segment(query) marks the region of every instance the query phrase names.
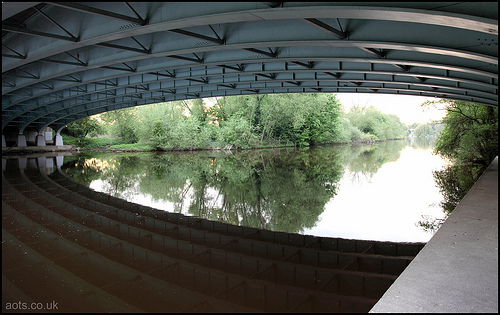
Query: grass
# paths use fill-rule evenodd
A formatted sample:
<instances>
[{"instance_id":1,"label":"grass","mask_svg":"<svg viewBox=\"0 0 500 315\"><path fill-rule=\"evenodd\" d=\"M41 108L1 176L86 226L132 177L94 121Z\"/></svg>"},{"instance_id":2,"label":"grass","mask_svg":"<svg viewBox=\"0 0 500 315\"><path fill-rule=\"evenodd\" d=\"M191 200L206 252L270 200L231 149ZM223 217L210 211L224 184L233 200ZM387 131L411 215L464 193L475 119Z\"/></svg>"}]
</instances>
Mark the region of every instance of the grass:
<instances>
[{"instance_id":1,"label":"grass","mask_svg":"<svg viewBox=\"0 0 500 315\"><path fill-rule=\"evenodd\" d=\"M155 149L151 144L145 143L136 143L132 144L123 144L111 145L108 149L108 150L117 151L115 150L124 151L154 151Z\"/></svg>"},{"instance_id":2,"label":"grass","mask_svg":"<svg viewBox=\"0 0 500 315\"><path fill-rule=\"evenodd\" d=\"M112 151L154 151L155 149L151 144L147 143L137 143L131 144L123 143L122 138L112 138L104 137L98 138L88 137L82 140L67 135L63 135L63 143L66 145L72 145L81 149L85 150L104 149Z\"/></svg>"},{"instance_id":3,"label":"grass","mask_svg":"<svg viewBox=\"0 0 500 315\"><path fill-rule=\"evenodd\" d=\"M67 135L63 135L63 143L66 145L72 145L81 149L96 149L105 148L109 146L121 144L123 139L119 138L86 138L82 140Z\"/></svg>"}]
</instances>

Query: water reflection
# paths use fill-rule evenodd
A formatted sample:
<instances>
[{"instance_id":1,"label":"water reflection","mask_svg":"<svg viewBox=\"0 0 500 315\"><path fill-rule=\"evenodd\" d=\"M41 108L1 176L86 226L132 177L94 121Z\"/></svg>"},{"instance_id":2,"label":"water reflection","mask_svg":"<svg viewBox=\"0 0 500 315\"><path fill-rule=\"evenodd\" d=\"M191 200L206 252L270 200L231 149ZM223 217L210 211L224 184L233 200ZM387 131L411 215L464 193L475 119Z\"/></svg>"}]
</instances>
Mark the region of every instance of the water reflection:
<instances>
[{"instance_id":1,"label":"water reflection","mask_svg":"<svg viewBox=\"0 0 500 315\"><path fill-rule=\"evenodd\" d=\"M487 166L483 165L448 165L444 168L433 172L436 183L444 199L439 203L445 216L439 218L424 215L417 225L423 228L422 229L431 233L435 233L467 193L484 171L486 170Z\"/></svg>"},{"instance_id":2,"label":"water reflection","mask_svg":"<svg viewBox=\"0 0 500 315\"><path fill-rule=\"evenodd\" d=\"M432 219L440 219L445 215L437 208L442 199L431 173L443 166L444 162L440 157L432 155L432 142L423 137L411 140L388 141L367 145L317 147L304 150L293 150L289 149L234 152L208 152L141 154L117 154L87 153L66 159L62 169L74 179L96 190L102 191L116 197L170 211L238 225L292 233L304 233L310 235L378 240L407 241L428 241L434 232L416 224L425 216Z\"/></svg>"}]
</instances>

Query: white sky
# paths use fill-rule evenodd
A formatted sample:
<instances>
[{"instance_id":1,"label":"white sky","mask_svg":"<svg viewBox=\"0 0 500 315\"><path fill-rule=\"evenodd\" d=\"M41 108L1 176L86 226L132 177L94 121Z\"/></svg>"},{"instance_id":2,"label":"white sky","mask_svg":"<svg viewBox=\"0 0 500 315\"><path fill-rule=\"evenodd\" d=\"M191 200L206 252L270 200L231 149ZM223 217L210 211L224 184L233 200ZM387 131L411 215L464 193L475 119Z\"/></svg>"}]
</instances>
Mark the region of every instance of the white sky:
<instances>
[{"instance_id":1,"label":"white sky","mask_svg":"<svg viewBox=\"0 0 500 315\"><path fill-rule=\"evenodd\" d=\"M374 106L384 113L389 114L395 114L400 118L402 123L409 124L416 122L420 123L427 122L434 120L440 120L445 116L446 111L442 109L421 107L420 105L426 101L441 100L437 98L417 96L382 94L348 93L338 93L337 96L347 113L352 106L359 106L363 107Z\"/></svg>"}]
</instances>

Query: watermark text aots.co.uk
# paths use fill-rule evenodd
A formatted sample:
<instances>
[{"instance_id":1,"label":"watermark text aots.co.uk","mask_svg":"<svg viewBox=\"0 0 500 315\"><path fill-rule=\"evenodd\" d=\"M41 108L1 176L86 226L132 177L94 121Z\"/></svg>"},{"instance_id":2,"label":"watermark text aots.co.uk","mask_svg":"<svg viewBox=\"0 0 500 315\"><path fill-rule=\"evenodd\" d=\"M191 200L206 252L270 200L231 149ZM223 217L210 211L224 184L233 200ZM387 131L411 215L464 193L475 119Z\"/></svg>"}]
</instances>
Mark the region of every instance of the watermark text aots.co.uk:
<instances>
[{"instance_id":1,"label":"watermark text aots.co.uk","mask_svg":"<svg viewBox=\"0 0 500 315\"><path fill-rule=\"evenodd\" d=\"M7 302L5 305L5 310L7 311L11 310L32 311L57 310L58 310L58 303L54 301L50 302L43 303L41 302L24 302L18 301L20 302Z\"/></svg>"}]
</instances>

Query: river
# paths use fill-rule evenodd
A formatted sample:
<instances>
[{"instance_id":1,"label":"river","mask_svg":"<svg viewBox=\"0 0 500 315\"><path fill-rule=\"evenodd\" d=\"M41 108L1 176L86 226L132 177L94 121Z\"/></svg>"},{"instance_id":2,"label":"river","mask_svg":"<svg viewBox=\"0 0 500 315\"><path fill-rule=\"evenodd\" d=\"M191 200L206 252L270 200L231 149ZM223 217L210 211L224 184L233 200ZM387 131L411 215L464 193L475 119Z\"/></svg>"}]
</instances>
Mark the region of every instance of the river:
<instances>
[{"instance_id":1,"label":"river","mask_svg":"<svg viewBox=\"0 0 500 315\"><path fill-rule=\"evenodd\" d=\"M225 152L210 151L147 153L107 153L83 152L71 157L65 157L62 169L73 179L91 188L129 201L164 210L233 224L286 232L320 236L354 239L402 242L427 242L436 230L425 228L425 222L442 221L447 216L440 205L443 199L432 173L446 166L446 161L433 153L433 139L415 138L359 145L337 145L298 149L290 148Z\"/></svg>"}]
</instances>

